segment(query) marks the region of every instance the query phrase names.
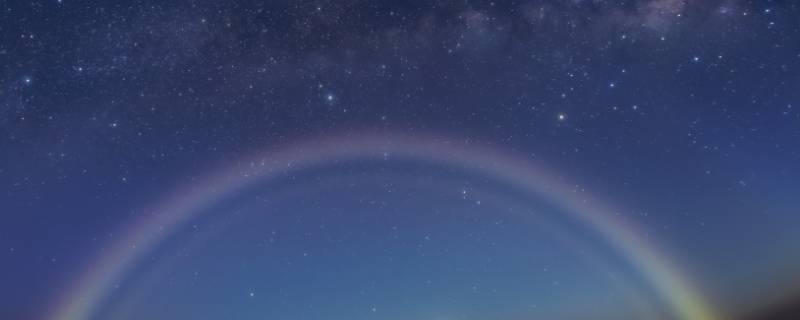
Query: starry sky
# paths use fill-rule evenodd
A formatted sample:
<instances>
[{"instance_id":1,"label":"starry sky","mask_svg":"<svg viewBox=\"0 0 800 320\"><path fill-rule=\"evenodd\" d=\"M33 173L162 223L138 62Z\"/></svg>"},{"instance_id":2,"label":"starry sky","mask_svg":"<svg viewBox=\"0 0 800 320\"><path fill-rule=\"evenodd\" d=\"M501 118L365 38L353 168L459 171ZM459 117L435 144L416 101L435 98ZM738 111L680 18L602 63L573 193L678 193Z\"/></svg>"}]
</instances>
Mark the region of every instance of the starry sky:
<instances>
[{"instance_id":1,"label":"starry sky","mask_svg":"<svg viewBox=\"0 0 800 320\"><path fill-rule=\"evenodd\" d=\"M800 5L794 1L718 0L370 0L173 1L13 0L0 3L0 295L0 318L28 320L127 319L460 319L790 319L800 313Z\"/></svg>"}]
</instances>

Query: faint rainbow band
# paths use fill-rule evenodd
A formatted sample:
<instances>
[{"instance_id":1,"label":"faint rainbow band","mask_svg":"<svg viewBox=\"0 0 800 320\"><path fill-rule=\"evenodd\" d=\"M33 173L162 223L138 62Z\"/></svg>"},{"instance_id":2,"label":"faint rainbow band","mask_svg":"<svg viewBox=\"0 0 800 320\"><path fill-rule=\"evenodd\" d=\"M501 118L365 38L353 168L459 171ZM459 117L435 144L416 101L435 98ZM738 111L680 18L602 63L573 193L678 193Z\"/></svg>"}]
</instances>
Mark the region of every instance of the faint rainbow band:
<instances>
[{"instance_id":1,"label":"faint rainbow band","mask_svg":"<svg viewBox=\"0 0 800 320\"><path fill-rule=\"evenodd\" d=\"M613 211L568 184L560 177L531 164L529 159L514 156L494 149L456 142L439 137L419 137L404 135L363 133L345 135L333 138L309 139L246 158L228 166L207 178L194 180L146 212L154 213L142 218L131 228L124 231L122 237L95 259L66 295L60 297L46 318L50 320L89 320L100 303L124 277L128 270L168 235L221 198L258 182L321 165L363 159L398 156L431 161L476 171L521 188L528 192L545 196L599 233L634 266L644 274L646 279L682 320L713 320L722 318L705 300L702 294L671 260L638 229L622 220Z\"/></svg>"}]
</instances>

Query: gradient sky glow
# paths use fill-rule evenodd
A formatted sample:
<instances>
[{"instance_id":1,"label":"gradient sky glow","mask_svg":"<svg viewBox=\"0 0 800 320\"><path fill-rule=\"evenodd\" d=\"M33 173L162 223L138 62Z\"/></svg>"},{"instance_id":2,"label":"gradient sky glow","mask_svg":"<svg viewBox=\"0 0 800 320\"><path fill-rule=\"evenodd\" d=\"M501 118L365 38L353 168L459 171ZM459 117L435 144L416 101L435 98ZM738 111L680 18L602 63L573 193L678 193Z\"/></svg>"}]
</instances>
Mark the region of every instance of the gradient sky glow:
<instances>
[{"instance_id":1,"label":"gradient sky glow","mask_svg":"<svg viewBox=\"0 0 800 320\"><path fill-rule=\"evenodd\" d=\"M576 0L452 1L448 0L104 1L49 0L0 3L0 274L0 319L41 320L143 319L395 319L471 320L488 319L792 319L800 315L800 201L800 6L791 0Z\"/></svg>"}]
</instances>

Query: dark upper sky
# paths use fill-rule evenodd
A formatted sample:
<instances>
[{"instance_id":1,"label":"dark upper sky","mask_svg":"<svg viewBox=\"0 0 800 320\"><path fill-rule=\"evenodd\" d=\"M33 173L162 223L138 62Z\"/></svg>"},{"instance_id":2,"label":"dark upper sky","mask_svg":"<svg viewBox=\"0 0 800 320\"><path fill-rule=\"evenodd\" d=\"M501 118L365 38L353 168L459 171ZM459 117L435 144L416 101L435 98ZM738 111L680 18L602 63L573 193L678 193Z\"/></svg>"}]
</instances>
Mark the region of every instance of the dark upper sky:
<instances>
[{"instance_id":1,"label":"dark upper sky","mask_svg":"<svg viewBox=\"0 0 800 320\"><path fill-rule=\"evenodd\" d=\"M216 184L209 176L254 154L342 136L356 144L364 137L402 137L412 145L445 140L517 157L545 168L576 189L613 205L640 237L653 242L702 289L702 295L721 313L739 315L780 303L797 293L800 264L800 9L794 1L698 0L336 1L5 1L0 6L0 288L0 319L49 319L59 303L82 294L75 287L132 226L168 213L146 212L172 195L191 194L184 186ZM328 154L305 151L298 155L319 158L320 166L263 182L196 210L209 211L148 251L94 307L92 318L149 319L241 319L278 317L289 319L470 319L546 317L638 317L628 300L603 294L624 282L663 301L642 269L632 265L614 245L575 245L595 238L548 206L548 194L520 195L499 178L421 159L324 161ZM520 216L513 212L541 211L559 232L535 232L543 223L510 223ZM578 263L588 251L607 267ZM205 226L216 231L193 237L190 230ZM259 250L281 234L273 252ZM655 313L670 318L668 307L655 307ZM298 263L296 255L321 258Z\"/></svg>"}]
</instances>

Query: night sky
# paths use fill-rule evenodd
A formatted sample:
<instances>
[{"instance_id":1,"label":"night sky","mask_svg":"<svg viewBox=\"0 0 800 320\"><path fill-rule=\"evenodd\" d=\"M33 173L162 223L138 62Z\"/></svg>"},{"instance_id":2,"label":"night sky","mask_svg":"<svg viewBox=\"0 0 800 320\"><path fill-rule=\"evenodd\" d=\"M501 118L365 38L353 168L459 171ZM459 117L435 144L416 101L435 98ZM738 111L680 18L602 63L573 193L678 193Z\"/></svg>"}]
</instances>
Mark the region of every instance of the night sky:
<instances>
[{"instance_id":1,"label":"night sky","mask_svg":"<svg viewBox=\"0 0 800 320\"><path fill-rule=\"evenodd\" d=\"M538 0L493 1L447 0L147 1L13 0L0 2L0 319L39 320L121 319L450 320L507 319L797 319L800 296L800 4L794 1L716 0Z\"/></svg>"}]
</instances>

